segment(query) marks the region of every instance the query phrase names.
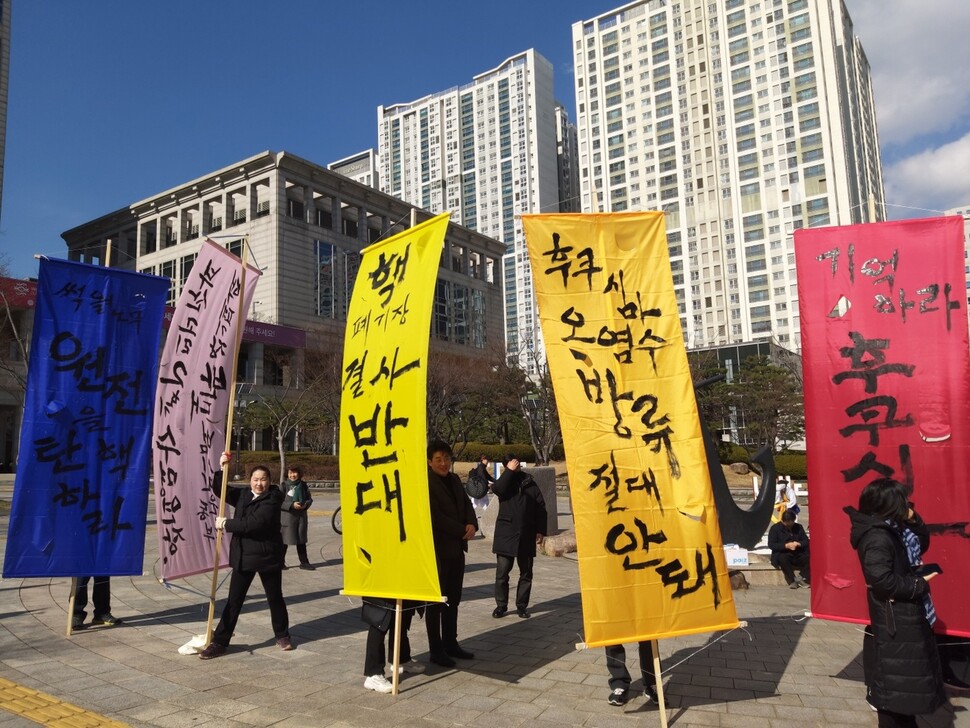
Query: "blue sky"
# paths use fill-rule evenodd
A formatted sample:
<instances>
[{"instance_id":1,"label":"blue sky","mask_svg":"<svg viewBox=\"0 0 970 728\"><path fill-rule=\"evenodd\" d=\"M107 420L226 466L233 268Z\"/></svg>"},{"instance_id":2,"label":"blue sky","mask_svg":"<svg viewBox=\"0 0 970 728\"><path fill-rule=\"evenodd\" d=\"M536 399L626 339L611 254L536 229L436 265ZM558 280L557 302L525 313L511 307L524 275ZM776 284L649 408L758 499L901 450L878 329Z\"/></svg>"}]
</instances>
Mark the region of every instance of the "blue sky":
<instances>
[{"instance_id":1,"label":"blue sky","mask_svg":"<svg viewBox=\"0 0 970 728\"><path fill-rule=\"evenodd\" d=\"M321 0L168 0L164 3L129 0L14 0L8 119L0 246L10 274L19 277L36 275L35 253L64 257L62 231L264 150L286 150L322 165L376 145L376 106L405 102L464 83L522 50L534 47L555 66L556 92L574 118L571 25L622 5L608 0L558 0L554 3L495 1L484 4L440 1L360 0L348 4ZM891 218L920 216L970 201L970 87L961 76L970 64L970 47L961 36L970 25L970 4L944 0L846 0L873 68L888 198Z\"/></svg>"}]
</instances>

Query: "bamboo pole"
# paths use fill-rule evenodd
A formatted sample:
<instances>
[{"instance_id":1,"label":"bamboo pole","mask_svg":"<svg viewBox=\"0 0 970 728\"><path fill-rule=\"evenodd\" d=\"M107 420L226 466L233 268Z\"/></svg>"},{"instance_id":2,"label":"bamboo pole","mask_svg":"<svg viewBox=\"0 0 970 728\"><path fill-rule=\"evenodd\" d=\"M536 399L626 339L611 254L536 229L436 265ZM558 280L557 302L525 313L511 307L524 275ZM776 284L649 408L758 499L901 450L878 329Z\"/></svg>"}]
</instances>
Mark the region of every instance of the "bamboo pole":
<instances>
[{"instance_id":1,"label":"bamboo pole","mask_svg":"<svg viewBox=\"0 0 970 728\"><path fill-rule=\"evenodd\" d=\"M662 728L668 727L663 688L663 682L661 672L661 666L659 654L659 646L657 640L651 640L650 642L653 666L653 672L660 716Z\"/></svg>"},{"instance_id":2,"label":"bamboo pole","mask_svg":"<svg viewBox=\"0 0 970 728\"><path fill-rule=\"evenodd\" d=\"M400 652L402 624L403 603L403 599L397 599L395 612L394 623L395 631L393 647L392 677L392 694L396 696L399 692L399 682Z\"/></svg>"},{"instance_id":3,"label":"bamboo pole","mask_svg":"<svg viewBox=\"0 0 970 728\"><path fill-rule=\"evenodd\" d=\"M248 236L244 236L241 263L239 304L236 314L236 338L231 365L230 390L232 397L228 413L226 432L223 452L229 452L235 410L236 384L239 354L241 346L243 331L248 311L243 309L246 293L245 287L247 263L249 255ZM214 613L223 535L223 529L217 529L207 622L206 626L205 645L210 645L212 638ZM221 473L222 480L217 519L224 516L229 475L227 462Z\"/></svg>"}]
</instances>

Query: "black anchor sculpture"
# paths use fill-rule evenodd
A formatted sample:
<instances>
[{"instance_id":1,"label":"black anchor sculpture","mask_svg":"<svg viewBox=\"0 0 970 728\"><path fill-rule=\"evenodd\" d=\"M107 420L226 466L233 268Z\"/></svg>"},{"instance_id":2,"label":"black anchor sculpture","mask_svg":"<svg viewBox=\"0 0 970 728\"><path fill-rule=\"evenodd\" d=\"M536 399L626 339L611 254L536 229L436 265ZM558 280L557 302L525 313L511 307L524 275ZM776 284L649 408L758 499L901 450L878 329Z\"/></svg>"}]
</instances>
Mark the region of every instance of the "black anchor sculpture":
<instances>
[{"instance_id":1,"label":"black anchor sculpture","mask_svg":"<svg viewBox=\"0 0 970 728\"><path fill-rule=\"evenodd\" d=\"M777 473L772 452L768 447L763 447L753 456L752 461L760 466L762 487L750 510L739 507L732 496L720 465L716 440L701 417L701 428L722 539L724 544L736 544L745 549L752 549L758 544L768 528L775 503ZM724 379L724 374L701 380L695 387L695 398L697 390Z\"/></svg>"}]
</instances>

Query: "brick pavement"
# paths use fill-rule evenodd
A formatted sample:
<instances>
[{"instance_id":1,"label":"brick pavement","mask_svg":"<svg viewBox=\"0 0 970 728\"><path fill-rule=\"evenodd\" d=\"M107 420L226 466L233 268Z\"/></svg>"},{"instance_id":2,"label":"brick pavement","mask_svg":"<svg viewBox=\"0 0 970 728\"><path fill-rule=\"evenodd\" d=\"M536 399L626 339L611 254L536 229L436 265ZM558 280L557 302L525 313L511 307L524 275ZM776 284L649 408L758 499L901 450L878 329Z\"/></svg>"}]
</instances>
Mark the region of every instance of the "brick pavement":
<instances>
[{"instance_id":1,"label":"brick pavement","mask_svg":"<svg viewBox=\"0 0 970 728\"><path fill-rule=\"evenodd\" d=\"M0 581L0 677L129 725L180 728L184 726L490 726L659 726L657 706L645 704L639 680L634 683L637 695L625 708L609 707L605 657L601 649L575 651L582 630L576 562L570 558L539 557L536 561L532 619L492 619L493 558L488 540L472 541L460 619L461 644L477 656L454 671L430 666L425 674L403 677L400 696L379 695L361 687L364 640L358 600L341 596L340 544L323 513L312 513L310 549L317 571L288 570L283 576L296 651L285 653L276 648L257 580L228 655L209 662L178 654L177 648L205 627L209 577L195 577L166 589L155 578L157 551L154 527L150 524L146 544L146 576L112 579L113 612L125 621L120 627L88 629L64 638L69 578ZM860 656L861 632L857 626L804 618L810 592L771 585L734 593L738 614L749 626L723 635L701 635L660 641L670 726L769 726L875 726L875 715L865 705ZM969 699L961 698L922 725L970 727ZM427 645L422 622L416 619L411 633L416 659L427 663ZM33 724L22 717L0 710L0 728ZM7 516L0 517L0 536L5 546ZM634 650L627 650L632 674L637 675ZM221 585L217 615L228 587Z\"/></svg>"}]
</instances>

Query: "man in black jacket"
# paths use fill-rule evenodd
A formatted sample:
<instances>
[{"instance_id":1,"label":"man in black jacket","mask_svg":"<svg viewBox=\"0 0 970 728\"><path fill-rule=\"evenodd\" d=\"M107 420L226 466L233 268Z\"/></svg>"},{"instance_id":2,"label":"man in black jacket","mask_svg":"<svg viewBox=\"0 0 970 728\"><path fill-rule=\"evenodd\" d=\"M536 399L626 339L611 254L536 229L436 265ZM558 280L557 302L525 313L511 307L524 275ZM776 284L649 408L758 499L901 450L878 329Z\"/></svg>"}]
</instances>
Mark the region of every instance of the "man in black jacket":
<instances>
[{"instance_id":1,"label":"man in black jacket","mask_svg":"<svg viewBox=\"0 0 970 728\"><path fill-rule=\"evenodd\" d=\"M221 656L226 652L248 590L256 575L260 577L269 607L276 644L285 652L293 649L288 629L288 614L282 591L283 543L281 533L281 507L284 497L279 488L272 483L269 468L259 465L252 468L249 488L230 488L226 495L226 502L234 506L234 518L220 517L216 519L216 527L232 534L229 561L232 571L228 596L220 621L213 634L212 642L200 653L200 658L205 660ZM217 494L221 491L221 478L218 473L212 485ZM228 458L224 454L222 463L225 469Z\"/></svg>"},{"instance_id":2,"label":"man in black jacket","mask_svg":"<svg viewBox=\"0 0 970 728\"><path fill-rule=\"evenodd\" d=\"M796 522L795 513L787 509L782 515L781 522L772 526L768 535L768 545L771 550L771 565L781 569L790 588L795 589L801 586L810 587L809 542L805 529ZM799 568L800 576L796 578L794 568Z\"/></svg>"},{"instance_id":3,"label":"man in black jacket","mask_svg":"<svg viewBox=\"0 0 970 728\"><path fill-rule=\"evenodd\" d=\"M499 500L499 511L494 529L492 549L497 561L495 584L495 595L496 607L491 616L498 618L503 617L507 612L509 596L509 578L513 562L518 561L519 577L516 593L516 607L519 618L529 618L528 607L531 595L533 567L537 544L541 544L546 534L547 512L543 497L535 480L521 469L519 460L509 454L503 460L505 470L492 487L493 493Z\"/></svg>"},{"instance_id":4,"label":"man in black jacket","mask_svg":"<svg viewBox=\"0 0 970 728\"><path fill-rule=\"evenodd\" d=\"M427 448L430 512L437 566L441 592L447 603L429 605L425 615L431 662L444 667L454 667L457 663L451 658L473 659L474 655L460 646L457 640L458 607L461 600L467 542L475 536L478 526L476 515L459 477L451 471L453 457L451 447L443 441L435 440Z\"/></svg>"}]
</instances>

